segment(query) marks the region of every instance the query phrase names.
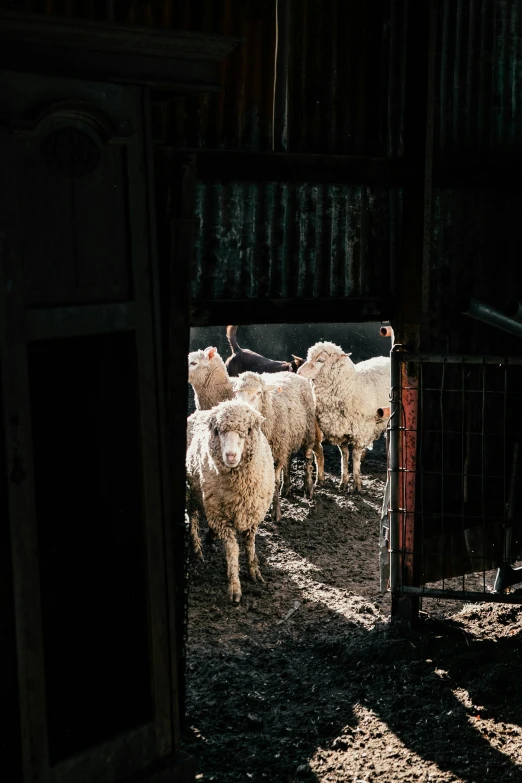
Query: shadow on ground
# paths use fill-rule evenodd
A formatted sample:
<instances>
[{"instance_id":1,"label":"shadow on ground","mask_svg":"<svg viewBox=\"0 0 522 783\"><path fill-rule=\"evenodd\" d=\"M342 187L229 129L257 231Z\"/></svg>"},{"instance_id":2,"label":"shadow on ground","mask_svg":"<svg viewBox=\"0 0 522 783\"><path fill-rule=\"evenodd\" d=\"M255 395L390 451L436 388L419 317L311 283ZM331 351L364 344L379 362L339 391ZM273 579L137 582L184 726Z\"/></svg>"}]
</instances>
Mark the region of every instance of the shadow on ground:
<instances>
[{"instance_id":1,"label":"shadow on ground","mask_svg":"<svg viewBox=\"0 0 522 783\"><path fill-rule=\"evenodd\" d=\"M313 781L358 781L368 783L522 781L522 615L517 607L496 605L466 606L451 618L436 620L426 617L417 631L389 619L389 598L379 594L378 549L378 520L385 476L383 453L365 461L364 494L359 498L339 494L336 481L336 457L333 449L328 456L329 480L311 504L302 498L302 469L298 463L293 474L293 496L283 503L283 520L279 527L266 523L260 528L257 547L266 586L252 585L242 576L244 598L239 608L230 604L226 596L225 562L221 546L207 551L205 564L193 564L190 589L190 628L188 652L190 729L184 746L198 759L198 780L226 783Z\"/></svg>"}]
</instances>

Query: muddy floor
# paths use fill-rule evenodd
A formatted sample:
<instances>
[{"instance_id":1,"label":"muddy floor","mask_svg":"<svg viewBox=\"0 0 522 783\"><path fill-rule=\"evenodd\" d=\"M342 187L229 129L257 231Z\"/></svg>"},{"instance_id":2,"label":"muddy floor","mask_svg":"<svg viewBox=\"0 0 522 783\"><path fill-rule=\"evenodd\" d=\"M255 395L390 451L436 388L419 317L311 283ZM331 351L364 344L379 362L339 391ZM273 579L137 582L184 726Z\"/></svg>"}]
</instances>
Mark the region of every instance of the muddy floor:
<instances>
[{"instance_id":1,"label":"muddy floor","mask_svg":"<svg viewBox=\"0 0 522 783\"><path fill-rule=\"evenodd\" d=\"M517 606L433 601L423 603L420 627L414 631L390 617L390 598L379 593L378 523L385 477L384 441L380 441L363 463L363 495L345 495L338 492L339 459L337 450L326 448L327 481L310 503L302 498L302 464L295 459L292 496L283 502L283 520L277 527L266 521L258 530L257 549L266 585L249 584L242 561L243 602L236 607L226 597L226 571L223 547L205 548L205 563L193 562L190 584L190 620L188 658L188 725L184 748L197 759L197 780L230 783L306 781L364 783L403 781L478 783L485 781L522 781L522 611Z\"/></svg>"}]
</instances>

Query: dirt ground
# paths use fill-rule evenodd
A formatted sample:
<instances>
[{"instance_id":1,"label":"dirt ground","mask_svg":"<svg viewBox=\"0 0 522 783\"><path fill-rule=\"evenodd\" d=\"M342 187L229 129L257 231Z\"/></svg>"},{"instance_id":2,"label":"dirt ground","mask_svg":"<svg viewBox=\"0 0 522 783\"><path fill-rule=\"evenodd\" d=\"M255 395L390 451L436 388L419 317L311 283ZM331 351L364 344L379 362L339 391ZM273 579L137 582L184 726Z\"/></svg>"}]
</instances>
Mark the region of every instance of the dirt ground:
<instances>
[{"instance_id":1,"label":"dirt ground","mask_svg":"<svg viewBox=\"0 0 522 783\"><path fill-rule=\"evenodd\" d=\"M326 448L327 481L310 504L302 495L302 463L295 459L292 497L282 502L283 520L277 527L266 521L258 531L257 550L266 586L249 584L242 560L243 603L234 607L227 598L225 560L222 545L205 549L205 563L193 563L190 585L188 732L184 748L197 759L197 780L230 783L306 781L364 783L405 781L476 783L484 781L522 781L522 612L517 606L425 600L420 627L412 632L399 620L390 621L390 597L379 593L378 522L385 477L384 441L380 441L363 463L363 495L342 495L337 489L340 464L337 449Z\"/></svg>"}]
</instances>

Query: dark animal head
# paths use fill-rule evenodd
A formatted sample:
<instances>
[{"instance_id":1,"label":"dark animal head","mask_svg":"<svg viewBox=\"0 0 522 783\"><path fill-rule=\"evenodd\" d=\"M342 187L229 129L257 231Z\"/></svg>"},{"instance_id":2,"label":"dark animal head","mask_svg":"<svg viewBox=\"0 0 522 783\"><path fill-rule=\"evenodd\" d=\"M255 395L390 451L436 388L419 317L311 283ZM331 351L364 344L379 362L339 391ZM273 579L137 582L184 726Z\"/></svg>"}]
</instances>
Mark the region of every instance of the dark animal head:
<instances>
[{"instance_id":1,"label":"dark animal head","mask_svg":"<svg viewBox=\"0 0 522 783\"><path fill-rule=\"evenodd\" d=\"M305 359L304 359L293 354L292 355L293 359L291 365L292 371L296 373L300 366L305 363Z\"/></svg>"}]
</instances>

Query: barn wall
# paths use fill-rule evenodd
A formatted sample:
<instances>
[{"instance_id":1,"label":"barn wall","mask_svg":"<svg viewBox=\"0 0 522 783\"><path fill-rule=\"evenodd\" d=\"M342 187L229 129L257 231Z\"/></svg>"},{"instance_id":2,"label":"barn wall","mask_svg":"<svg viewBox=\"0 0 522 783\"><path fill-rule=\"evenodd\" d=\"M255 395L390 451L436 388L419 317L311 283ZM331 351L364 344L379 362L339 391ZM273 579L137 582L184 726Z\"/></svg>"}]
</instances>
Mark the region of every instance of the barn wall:
<instances>
[{"instance_id":1,"label":"barn wall","mask_svg":"<svg viewBox=\"0 0 522 783\"><path fill-rule=\"evenodd\" d=\"M464 156L474 161L482 155L521 160L520 135L522 124L522 105L518 99L522 74L522 15L519 3L515 0L443 0L440 5L438 40L439 60L436 89L435 149L443 156Z\"/></svg>"},{"instance_id":2,"label":"barn wall","mask_svg":"<svg viewBox=\"0 0 522 783\"><path fill-rule=\"evenodd\" d=\"M241 36L244 42L220 67L222 92L212 94L155 96L154 131L157 139L175 148L233 150L279 150L294 153L351 154L409 159L405 90L407 69L409 0L379 0L371 4L342 0L307 1L279 0L276 64L276 1L212 0L182 0L117 3L99 0L0 0L0 6L54 14ZM512 166L521 159L522 16L516 0L440 0L436 46L433 153L435 186L429 243L428 296L422 347L435 351L458 350L519 351L518 341L460 315L455 298L469 293L499 304L522 288L517 262L519 196L489 181L480 190L452 186L451 175L440 188L437 173L465 163L480 170L487 156L491 169ZM391 289L397 259L393 237L399 236L400 192L386 187L369 189L358 182L330 184L252 183L237 181L227 184L199 182L197 204L197 231L192 298L222 297L230 289L234 298L294 296L379 295Z\"/></svg>"},{"instance_id":3,"label":"barn wall","mask_svg":"<svg viewBox=\"0 0 522 783\"><path fill-rule=\"evenodd\" d=\"M157 95L154 101L153 130L156 138L175 147L230 149L270 149L272 144L272 124L275 47L275 0L132 0L128 2L104 0L0 0L0 7L119 23L169 28L191 32L211 33L242 37L242 43L220 66L220 92L200 94Z\"/></svg>"},{"instance_id":4,"label":"barn wall","mask_svg":"<svg viewBox=\"0 0 522 783\"><path fill-rule=\"evenodd\" d=\"M197 190L195 259L192 282L193 299L237 299L263 297L285 298L386 296L390 288L390 195L387 189L341 185L294 185L286 183L233 183L225 184L200 184Z\"/></svg>"},{"instance_id":5,"label":"barn wall","mask_svg":"<svg viewBox=\"0 0 522 783\"><path fill-rule=\"evenodd\" d=\"M175 148L284 152L400 157L404 155L404 94L407 0L378 0L370 5L353 0L326 0L320 3L297 0L279 0L276 36L276 1L215 0L114 3L49 0L20 0L14 7L48 13L238 36L244 41L220 66L221 93L154 95L153 131L157 141ZM358 181L320 185L288 182L248 183L240 180L227 184L199 182L196 212L196 242L191 292L193 300L318 297L390 297L394 264L394 237L399 232L400 190L387 187L370 187Z\"/></svg>"},{"instance_id":6,"label":"barn wall","mask_svg":"<svg viewBox=\"0 0 522 783\"><path fill-rule=\"evenodd\" d=\"M499 0L480 2L472 0L445 0L440 3L434 111L434 149L435 171L455 166L468 167L469 175L478 178L475 188L461 182L459 186L434 189L429 280L430 293L424 347L439 352L465 352L521 355L522 341L461 315L457 303L460 297L471 295L498 307L522 294L522 273L519 265L521 196L514 171L522 159L522 16L517 0Z\"/></svg>"}]
</instances>

